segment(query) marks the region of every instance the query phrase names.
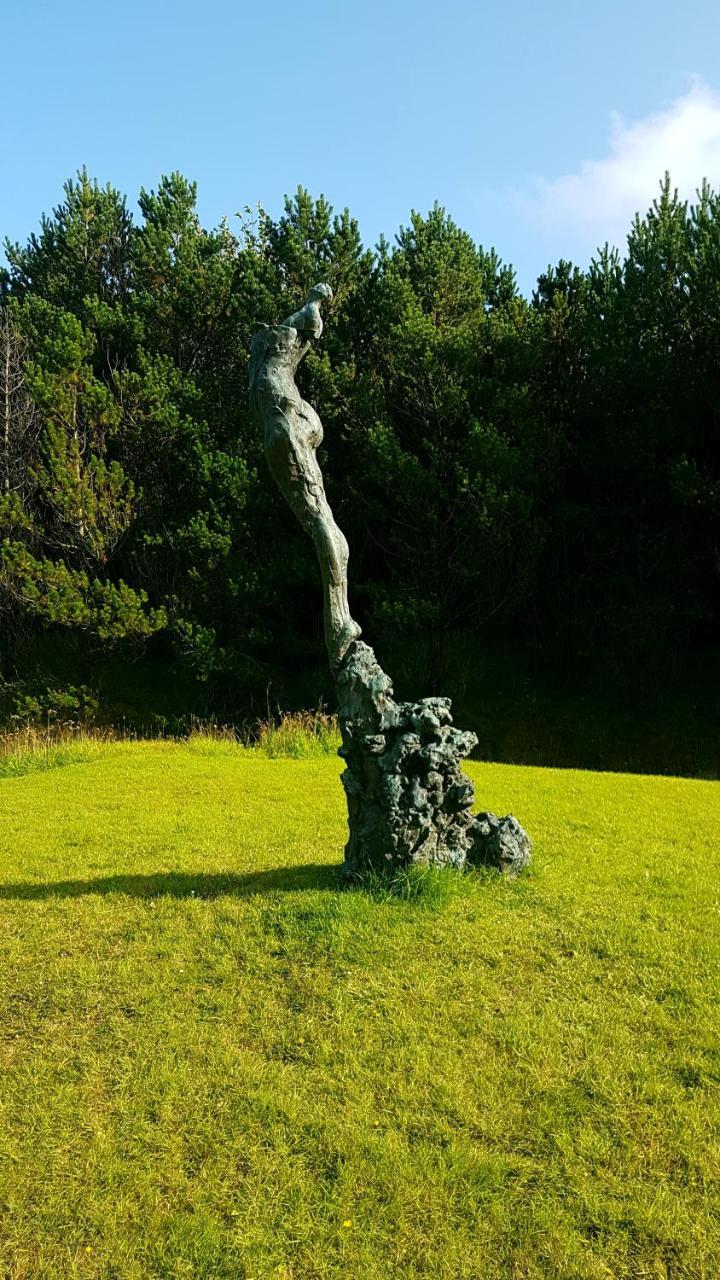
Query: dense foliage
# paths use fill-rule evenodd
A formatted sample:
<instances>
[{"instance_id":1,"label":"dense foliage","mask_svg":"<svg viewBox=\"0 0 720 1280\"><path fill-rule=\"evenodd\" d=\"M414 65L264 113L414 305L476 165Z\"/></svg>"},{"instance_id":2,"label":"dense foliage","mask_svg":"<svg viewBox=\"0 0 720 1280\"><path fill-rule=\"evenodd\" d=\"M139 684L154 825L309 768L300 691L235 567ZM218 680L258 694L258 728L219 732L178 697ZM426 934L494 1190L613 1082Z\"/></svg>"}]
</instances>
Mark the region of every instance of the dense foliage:
<instances>
[{"instance_id":1,"label":"dense foliage","mask_svg":"<svg viewBox=\"0 0 720 1280\"><path fill-rule=\"evenodd\" d=\"M6 244L8 268L0 274L0 600L3 674L28 701L33 670L53 684L53 653L74 653L73 679L110 653L134 660L144 653L206 689L206 707L242 709L250 699L311 669L321 654L319 589L312 548L273 488L246 398L246 353L252 330L295 309L308 285L325 278L336 292L324 339L302 368L303 388L321 410L328 447L322 458L332 504L350 542L354 609L374 643L403 636L430 687L445 679L454 637L510 635L568 657L601 655L632 681L666 652L682 653L717 639L720 542L720 197L706 187L690 207L664 182L653 208L630 229L625 258L604 250L585 273L564 261L541 276L530 301L519 295L512 272L436 207L372 253L363 248L355 221L300 189L278 220L248 208L237 226L205 230L195 210L196 187L175 173L140 195L137 220L120 194L81 173L26 245Z\"/></svg>"}]
</instances>

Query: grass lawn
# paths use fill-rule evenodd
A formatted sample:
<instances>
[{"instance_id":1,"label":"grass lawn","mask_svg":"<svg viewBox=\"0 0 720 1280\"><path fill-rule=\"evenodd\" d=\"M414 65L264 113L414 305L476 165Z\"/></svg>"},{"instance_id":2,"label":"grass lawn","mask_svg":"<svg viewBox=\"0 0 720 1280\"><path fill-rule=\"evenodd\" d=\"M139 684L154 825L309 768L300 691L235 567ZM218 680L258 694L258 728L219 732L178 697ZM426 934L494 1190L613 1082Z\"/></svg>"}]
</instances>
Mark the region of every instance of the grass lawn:
<instances>
[{"instance_id":1,"label":"grass lawn","mask_svg":"<svg viewBox=\"0 0 720 1280\"><path fill-rule=\"evenodd\" d=\"M536 840L534 867L514 884L486 874L441 879L427 895L405 901L338 887L336 871L345 837L344 803L335 759L273 760L220 741L182 745L156 742L78 747L76 763L0 780L0 1273L4 1280L102 1280L428 1277L437 1280L719 1277L720 1273L720 1063L718 1030L720 783L471 764L480 806L516 814Z\"/></svg>"}]
</instances>

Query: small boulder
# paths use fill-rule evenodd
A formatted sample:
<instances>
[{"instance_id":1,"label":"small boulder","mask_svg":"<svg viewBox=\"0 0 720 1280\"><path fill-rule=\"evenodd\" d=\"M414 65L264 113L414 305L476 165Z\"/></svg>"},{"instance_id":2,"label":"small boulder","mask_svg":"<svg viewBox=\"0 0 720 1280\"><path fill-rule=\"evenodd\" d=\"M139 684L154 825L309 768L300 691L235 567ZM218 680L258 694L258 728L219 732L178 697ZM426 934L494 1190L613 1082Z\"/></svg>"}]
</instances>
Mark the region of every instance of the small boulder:
<instances>
[{"instance_id":1,"label":"small boulder","mask_svg":"<svg viewBox=\"0 0 720 1280\"><path fill-rule=\"evenodd\" d=\"M475 816L468 833L471 843L467 853L467 862L472 865L496 867L502 874L514 877L529 864L532 846L529 836L512 814L499 818L488 811Z\"/></svg>"}]
</instances>

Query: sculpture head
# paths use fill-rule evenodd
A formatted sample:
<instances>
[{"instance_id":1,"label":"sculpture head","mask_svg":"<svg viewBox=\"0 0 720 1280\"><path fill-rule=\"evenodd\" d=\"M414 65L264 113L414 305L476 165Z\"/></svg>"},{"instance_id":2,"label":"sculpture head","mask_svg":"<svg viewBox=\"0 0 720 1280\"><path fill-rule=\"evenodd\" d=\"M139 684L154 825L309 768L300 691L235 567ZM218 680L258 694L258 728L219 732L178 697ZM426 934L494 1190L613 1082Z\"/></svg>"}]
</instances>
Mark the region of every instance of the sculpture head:
<instances>
[{"instance_id":1,"label":"sculpture head","mask_svg":"<svg viewBox=\"0 0 720 1280\"><path fill-rule=\"evenodd\" d=\"M331 301L333 297L333 292L330 286L325 283L319 283L311 288L308 297L308 301Z\"/></svg>"}]
</instances>

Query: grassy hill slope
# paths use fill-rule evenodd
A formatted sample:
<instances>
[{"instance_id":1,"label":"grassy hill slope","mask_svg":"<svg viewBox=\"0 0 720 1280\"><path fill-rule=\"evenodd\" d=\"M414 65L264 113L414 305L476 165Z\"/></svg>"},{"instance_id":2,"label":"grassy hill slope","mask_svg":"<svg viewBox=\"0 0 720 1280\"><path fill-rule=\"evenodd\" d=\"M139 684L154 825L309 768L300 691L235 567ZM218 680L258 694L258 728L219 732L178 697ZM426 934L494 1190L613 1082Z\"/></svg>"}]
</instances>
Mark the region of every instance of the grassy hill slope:
<instances>
[{"instance_id":1,"label":"grassy hill slope","mask_svg":"<svg viewBox=\"0 0 720 1280\"><path fill-rule=\"evenodd\" d=\"M606 1280L610 1277L714 1277L720 1273L720 1062L716 1000L720 952L720 783L470 764L481 807L515 812L536 840L534 868L515 884L490 876L442 877L417 899L400 900L338 886L336 870L346 835L337 760L270 760L226 743L86 745L67 766L0 780L0 1270L10 1280L194 1278L211 1280L431 1277L435 1280Z\"/></svg>"}]
</instances>

